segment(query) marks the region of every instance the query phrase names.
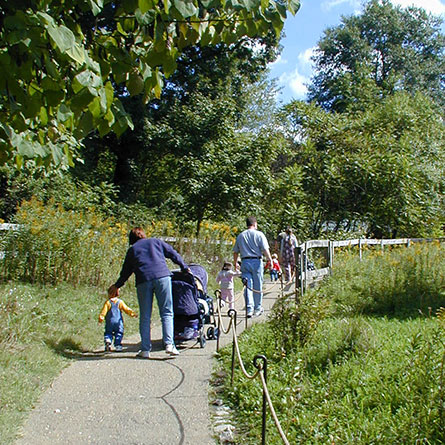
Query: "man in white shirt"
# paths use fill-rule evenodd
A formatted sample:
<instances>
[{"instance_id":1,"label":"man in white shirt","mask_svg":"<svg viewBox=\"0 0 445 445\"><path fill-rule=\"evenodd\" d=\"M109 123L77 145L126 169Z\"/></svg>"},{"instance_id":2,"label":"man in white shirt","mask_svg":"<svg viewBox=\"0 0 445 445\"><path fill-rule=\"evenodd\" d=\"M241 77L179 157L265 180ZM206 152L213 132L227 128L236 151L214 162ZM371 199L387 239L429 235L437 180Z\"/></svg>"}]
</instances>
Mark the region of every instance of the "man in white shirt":
<instances>
[{"instance_id":1,"label":"man in white shirt","mask_svg":"<svg viewBox=\"0 0 445 445\"><path fill-rule=\"evenodd\" d=\"M238 235L233 250L233 255L235 267L238 270L238 257L241 256L241 268L242 278L247 280L247 285L245 293L245 298L247 317L258 316L262 315L264 311L262 304L263 269L262 256L264 254L267 260L272 262L268 242L263 232L257 230L257 221L255 217L248 217L246 220L247 229Z\"/></svg>"}]
</instances>

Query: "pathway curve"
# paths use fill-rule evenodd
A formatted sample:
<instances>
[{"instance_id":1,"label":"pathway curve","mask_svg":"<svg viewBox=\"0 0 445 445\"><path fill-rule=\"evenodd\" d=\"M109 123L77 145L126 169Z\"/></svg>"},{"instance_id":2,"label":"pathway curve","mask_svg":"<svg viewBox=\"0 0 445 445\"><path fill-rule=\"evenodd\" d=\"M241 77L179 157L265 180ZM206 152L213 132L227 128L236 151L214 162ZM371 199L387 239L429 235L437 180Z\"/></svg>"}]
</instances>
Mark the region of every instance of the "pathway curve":
<instances>
[{"instance_id":1,"label":"pathway curve","mask_svg":"<svg viewBox=\"0 0 445 445\"><path fill-rule=\"evenodd\" d=\"M110 445L134 444L165 445L212 445L216 444L211 423L208 397L209 385L213 364L213 356L216 350L216 341L208 340L205 348L193 347L181 350L181 354L174 358L167 356L162 348L161 340L153 340L153 359L136 359L139 336L125 339L123 353L104 353L97 351L85 354L64 370L43 395L25 423L16 445L79 445L83 444ZM264 304L266 317L279 293L279 286L265 283ZM160 326L153 326L152 339L162 339ZM220 337L221 345L231 342L232 333ZM241 318L236 331L241 332L245 325L245 319ZM237 302L237 308L240 312L244 304L241 297ZM265 320L264 316L255 320Z\"/></svg>"}]
</instances>

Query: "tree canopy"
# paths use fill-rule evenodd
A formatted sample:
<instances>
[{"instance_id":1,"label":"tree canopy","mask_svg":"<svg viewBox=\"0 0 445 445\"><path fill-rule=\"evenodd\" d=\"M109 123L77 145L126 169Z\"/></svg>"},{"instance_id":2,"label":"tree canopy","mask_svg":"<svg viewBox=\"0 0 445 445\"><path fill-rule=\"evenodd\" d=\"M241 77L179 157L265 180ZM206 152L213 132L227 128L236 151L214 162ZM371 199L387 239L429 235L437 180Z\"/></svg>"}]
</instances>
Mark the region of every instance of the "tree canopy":
<instances>
[{"instance_id":1,"label":"tree canopy","mask_svg":"<svg viewBox=\"0 0 445 445\"><path fill-rule=\"evenodd\" d=\"M234 44L242 37L266 36L272 29L279 36L288 11L295 14L299 7L299 0L163 0L123 0L118 2L110 0L18 0L0 3L0 165L14 161L19 166L31 158L38 165L71 165L80 141L94 129L103 135L111 131L120 136L132 123L119 98L129 95L142 95L145 102L160 96L164 81L177 69L177 61L186 47L198 44L202 47L221 43Z\"/></svg>"},{"instance_id":2,"label":"tree canopy","mask_svg":"<svg viewBox=\"0 0 445 445\"><path fill-rule=\"evenodd\" d=\"M362 112L340 113L327 112L314 104L294 102L285 107L284 113L291 138L294 142L295 161L303 167L304 175L303 184L312 215L313 233L317 234L325 227L327 222L334 224L334 229L350 229L359 224L367 234L379 237L414 236L428 236L434 233L439 234L444 220L444 152L445 133L442 120L436 106L430 99L419 93L413 96L405 92L398 92Z\"/></svg>"},{"instance_id":3,"label":"tree canopy","mask_svg":"<svg viewBox=\"0 0 445 445\"><path fill-rule=\"evenodd\" d=\"M363 108L396 91L402 90L412 92L419 91L431 97L443 107L445 104L443 90L445 78L445 37L440 28L443 19L427 14L422 8L393 6L389 0L370 0L361 14L343 18L339 26L328 28L319 42L314 58L315 66L315 74L309 89L309 99L314 100L325 109L342 111L349 107Z\"/></svg>"}]
</instances>

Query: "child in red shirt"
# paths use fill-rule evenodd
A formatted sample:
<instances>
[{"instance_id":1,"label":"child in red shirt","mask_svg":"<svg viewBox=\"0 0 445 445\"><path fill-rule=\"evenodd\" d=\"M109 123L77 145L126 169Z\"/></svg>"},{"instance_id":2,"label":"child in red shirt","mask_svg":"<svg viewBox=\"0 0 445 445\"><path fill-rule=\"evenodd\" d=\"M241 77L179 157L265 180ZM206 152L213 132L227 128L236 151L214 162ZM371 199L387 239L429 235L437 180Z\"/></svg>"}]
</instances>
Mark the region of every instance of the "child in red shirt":
<instances>
[{"instance_id":1,"label":"child in red shirt","mask_svg":"<svg viewBox=\"0 0 445 445\"><path fill-rule=\"evenodd\" d=\"M273 254L272 257L272 265L269 260L266 264L265 269L270 271L271 282L272 281L277 281L278 279L280 273L281 275L281 268L279 263L277 254Z\"/></svg>"}]
</instances>

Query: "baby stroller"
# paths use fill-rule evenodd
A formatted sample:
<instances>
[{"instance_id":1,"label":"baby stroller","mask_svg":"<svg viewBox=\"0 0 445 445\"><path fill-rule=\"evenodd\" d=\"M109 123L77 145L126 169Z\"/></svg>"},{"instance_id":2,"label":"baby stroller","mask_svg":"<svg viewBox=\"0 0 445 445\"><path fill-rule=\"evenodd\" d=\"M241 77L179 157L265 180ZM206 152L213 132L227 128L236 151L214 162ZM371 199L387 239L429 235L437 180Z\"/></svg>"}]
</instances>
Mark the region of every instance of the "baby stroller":
<instances>
[{"instance_id":1,"label":"baby stroller","mask_svg":"<svg viewBox=\"0 0 445 445\"><path fill-rule=\"evenodd\" d=\"M172 271L172 287L174 318L174 328L175 342L179 343L185 341L194 340L199 341L201 348L205 347L206 341L206 336L204 332L204 324L214 324L207 329L207 339L216 339L219 334L214 315L213 298L207 295L207 286L208 278L206 270L202 266L195 264L189 266L192 273L184 273L180 271Z\"/></svg>"}]
</instances>

